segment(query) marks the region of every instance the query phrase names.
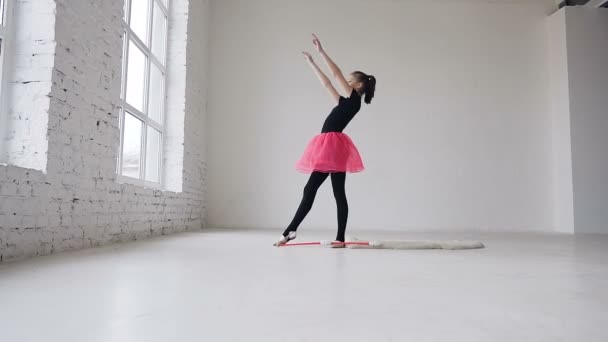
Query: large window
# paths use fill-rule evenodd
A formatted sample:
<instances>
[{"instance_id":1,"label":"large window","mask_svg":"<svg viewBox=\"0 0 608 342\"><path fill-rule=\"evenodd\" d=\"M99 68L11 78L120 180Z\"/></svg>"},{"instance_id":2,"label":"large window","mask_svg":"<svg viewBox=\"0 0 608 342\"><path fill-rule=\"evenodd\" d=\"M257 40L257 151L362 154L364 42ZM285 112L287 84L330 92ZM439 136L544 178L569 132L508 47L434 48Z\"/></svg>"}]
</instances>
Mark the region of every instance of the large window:
<instances>
[{"instance_id":1,"label":"large window","mask_svg":"<svg viewBox=\"0 0 608 342\"><path fill-rule=\"evenodd\" d=\"M4 76L3 70L6 70L7 52L9 45L9 40L11 36L10 31L10 23L12 18L9 17L10 12L11 13L9 5L10 0L0 0L0 115L4 114L4 106L5 100L3 96L3 89L6 85L5 74Z\"/></svg>"},{"instance_id":2,"label":"large window","mask_svg":"<svg viewBox=\"0 0 608 342\"><path fill-rule=\"evenodd\" d=\"M6 147L5 136L7 131L8 111L8 94L7 96L8 77L7 73L8 67L8 55L10 47L10 41L12 38L11 32L12 20L12 12L10 6L10 2L13 0L0 0L0 162L6 162L6 155L5 157Z\"/></svg>"},{"instance_id":3,"label":"large window","mask_svg":"<svg viewBox=\"0 0 608 342\"><path fill-rule=\"evenodd\" d=\"M124 0L124 32L122 88L121 92L120 127L121 139L117 170L119 176L124 177L137 184L157 186L161 183L162 148L165 114L165 99L168 17L168 0Z\"/></svg>"}]
</instances>

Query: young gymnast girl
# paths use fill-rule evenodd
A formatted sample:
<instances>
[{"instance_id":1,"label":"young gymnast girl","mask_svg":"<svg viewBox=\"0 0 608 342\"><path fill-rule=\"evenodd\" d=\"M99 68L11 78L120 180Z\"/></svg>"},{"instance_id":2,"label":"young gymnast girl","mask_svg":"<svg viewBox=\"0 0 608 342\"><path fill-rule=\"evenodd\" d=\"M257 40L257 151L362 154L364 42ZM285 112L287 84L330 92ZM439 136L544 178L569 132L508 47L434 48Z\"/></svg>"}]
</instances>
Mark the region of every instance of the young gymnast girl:
<instances>
[{"instance_id":1,"label":"young gymnast girl","mask_svg":"<svg viewBox=\"0 0 608 342\"><path fill-rule=\"evenodd\" d=\"M307 61L314 71L321 82L337 105L333 109L326 119L322 128L321 134L315 136L308 144L301 158L296 164L296 170L311 175L305 187L302 200L292 221L274 245L279 246L296 238L296 230L311 209L318 189L327 178L331 176L333 191L337 204L338 226L336 240L337 244L332 244L331 247L345 247L338 242L345 242L345 235L348 213L348 206L345 191L345 183L346 173L353 173L362 171L364 167L358 151L350 138L342 132L361 108L362 95L366 104L370 104L375 92L376 80L374 76L358 71L352 72L346 79L339 68L324 51L318 38L313 33L313 43L340 87L348 97L341 96L334 87L329 79L319 68L309 53L303 52Z\"/></svg>"}]
</instances>

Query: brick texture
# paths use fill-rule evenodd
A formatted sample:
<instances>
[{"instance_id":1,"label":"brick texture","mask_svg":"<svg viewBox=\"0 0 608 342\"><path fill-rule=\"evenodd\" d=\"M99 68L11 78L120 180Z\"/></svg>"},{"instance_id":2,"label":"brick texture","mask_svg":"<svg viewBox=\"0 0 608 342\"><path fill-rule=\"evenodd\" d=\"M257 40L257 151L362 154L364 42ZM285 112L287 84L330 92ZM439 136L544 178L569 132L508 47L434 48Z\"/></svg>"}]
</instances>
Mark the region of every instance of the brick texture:
<instances>
[{"instance_id":1,"label":"brick texture","mask_svg":"<svg viewBox=\"0 0 608 342\"><path fill-rule=\"evenodd\" d=\"M168 140L164 150L182 163L165 168L165 179L179 179L178 185L170 187L173 191L162 190L117 183L115 169L119 141L118 110L117 100L120 92L122 45L122 0L95 1L91 0L20 1L25 5L45 4L37 20L49 20L55 30L30 43L44 51L44 57L36 58L36 51L31 51L33 56L29 62L22 62L20 73L29 83L15 83L15 87L33 86L19 93L27 105L23 105L22 117L44 116L46 136L38 134L39 144L31 148L45 155L43 168L33 162L34 168L11 165L0 165L0 261L5 261L174 233L202 229L205 225L205 179L206 174L205 151L207 36L208 0L172 0L171 20L187 24L187 30L169 32L170 47L175 47L169 60L168 71L174 80L169 96L171 104L167 117L182 117L181 134ZM179 124L173 131L180 132Z\"/></svg>"}]
</instances>

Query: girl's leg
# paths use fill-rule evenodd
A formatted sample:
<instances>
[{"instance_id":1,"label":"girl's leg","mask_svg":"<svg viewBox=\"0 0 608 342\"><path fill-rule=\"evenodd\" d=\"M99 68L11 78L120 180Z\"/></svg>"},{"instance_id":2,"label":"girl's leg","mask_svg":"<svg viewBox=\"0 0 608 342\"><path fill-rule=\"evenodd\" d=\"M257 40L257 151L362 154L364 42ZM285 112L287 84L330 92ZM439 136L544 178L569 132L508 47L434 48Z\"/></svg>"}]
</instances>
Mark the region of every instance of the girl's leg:
<instances>
[{"instance_id":1,"label":"girl's leg","mask_svg":"<svg viewBox=\"0 0 608 342\"><path fill-rule=\"evenodd\" d=\"M345 190L345 181L346 173L342 172L340 173L332 173L331 176L332 186L337 205L338 227L337 235L336 240L341 242L345 242L345 232L347 223L348 215L348 205Z\"/></svg>"},{"instance_id":2,"label":"girl's leg","mask_svg":"<svg viewBox=\"0 0 608 342\"><path fill-rule=\"evenodd\" d=\"M302 200L292 221L286 229L283 234L285 238L292 231L296 231L299 226L306 216L312 207L317 191L324 181L326 180L329 175L328 173L314 172L310 175L309 180L304 188Z\"/></svg>"}]
</instances>

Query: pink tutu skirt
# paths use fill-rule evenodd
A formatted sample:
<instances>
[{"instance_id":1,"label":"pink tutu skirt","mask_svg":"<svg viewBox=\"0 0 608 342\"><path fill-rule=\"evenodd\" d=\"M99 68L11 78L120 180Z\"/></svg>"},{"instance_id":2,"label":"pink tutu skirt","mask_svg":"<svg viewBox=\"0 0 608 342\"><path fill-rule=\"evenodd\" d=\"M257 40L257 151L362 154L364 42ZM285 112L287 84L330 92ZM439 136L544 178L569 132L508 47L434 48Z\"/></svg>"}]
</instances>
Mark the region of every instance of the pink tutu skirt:
<instances>
[{"instance_id":1,"label":"pink tutu skirt","mask_svg":"<svg viewBox=\"0 0 608 342\"><path fill-rule=\"evenodd\" d=\"M308 144L301 158L296 164L296 169L301 172L306 173L311 173L315 171L327 173L342 172L347 172L352 173L359 172L364 170L363 162L357 149L352 141L346 134L338 132L321 133L314 137Z\"/></svg>"}]
</instances>

